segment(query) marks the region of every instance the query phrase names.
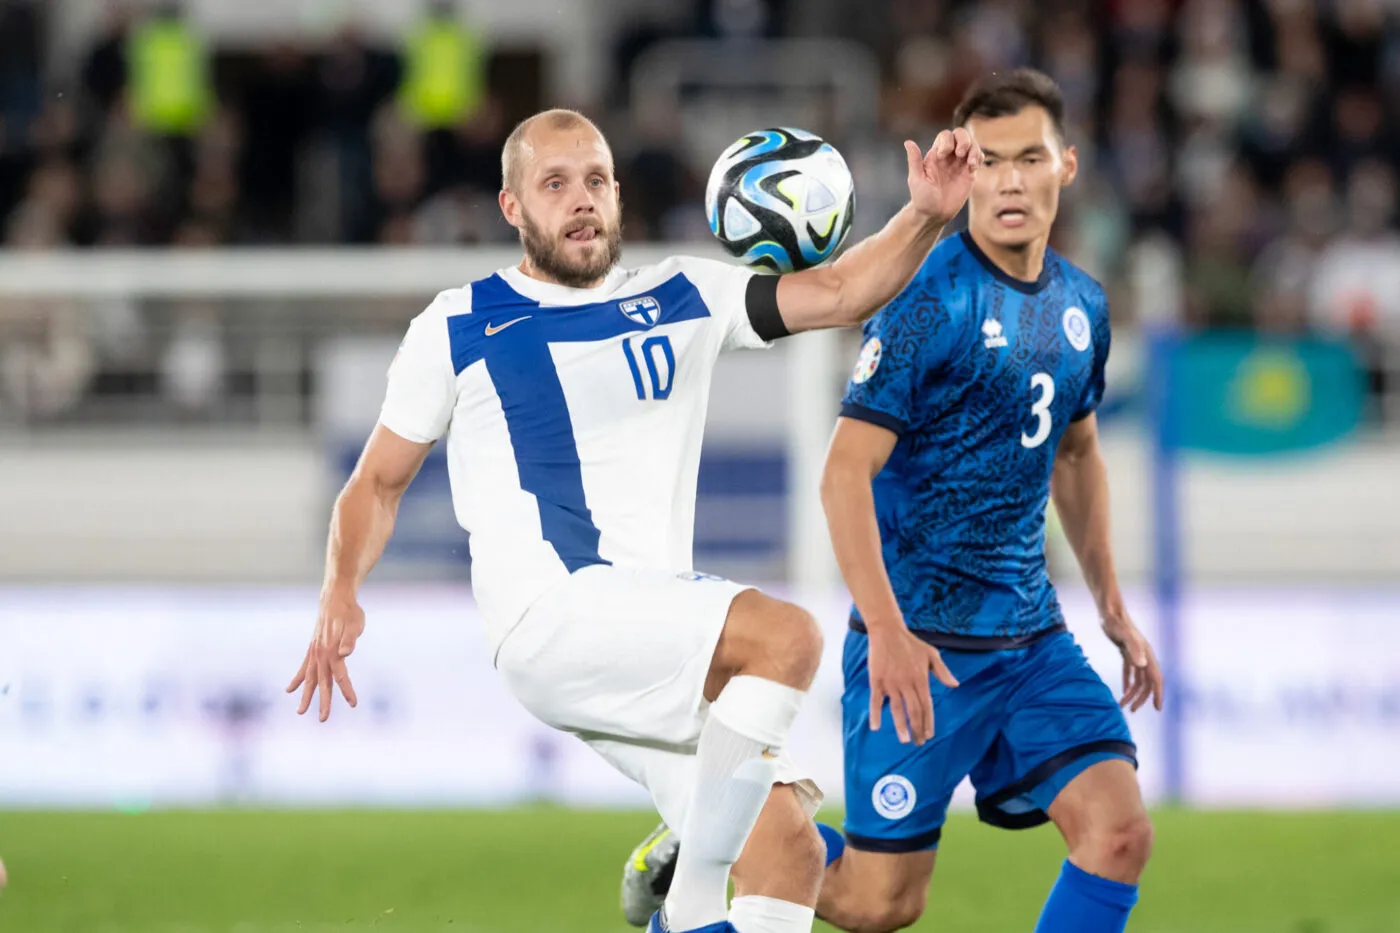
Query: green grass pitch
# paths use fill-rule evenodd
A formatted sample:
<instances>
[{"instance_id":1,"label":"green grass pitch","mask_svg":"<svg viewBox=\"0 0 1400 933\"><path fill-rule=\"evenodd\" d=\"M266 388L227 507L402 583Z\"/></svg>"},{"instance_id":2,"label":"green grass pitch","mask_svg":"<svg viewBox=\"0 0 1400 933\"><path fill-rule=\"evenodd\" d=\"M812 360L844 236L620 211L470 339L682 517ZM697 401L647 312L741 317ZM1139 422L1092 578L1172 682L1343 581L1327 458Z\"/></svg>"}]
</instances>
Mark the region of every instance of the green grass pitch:
<instances>
[{"instance_id":1,"label":"green grass pitch","mask_svg":"<svg viewBox=\"0 0 1400 933\"><path fill-rule=\"evenodd\" d=\"M0 851L10 871L10 887L0 898L0 932L25 933L317 933L321 931L451 931L455 933L625 933L616 902L620 865L633 843L654 824L649 814L533 808L486 812L244 812L68 813L0 812ZM1400 929L1400 812L1227 813L1157 812L1157 846L1130 929L1136 933L1397 933ZM959 813L946 829L928 915L914 930L947 933L1029 933L1063 854L1053 828L1014 833L990 829Z\"/></svg>"}]
</instances>

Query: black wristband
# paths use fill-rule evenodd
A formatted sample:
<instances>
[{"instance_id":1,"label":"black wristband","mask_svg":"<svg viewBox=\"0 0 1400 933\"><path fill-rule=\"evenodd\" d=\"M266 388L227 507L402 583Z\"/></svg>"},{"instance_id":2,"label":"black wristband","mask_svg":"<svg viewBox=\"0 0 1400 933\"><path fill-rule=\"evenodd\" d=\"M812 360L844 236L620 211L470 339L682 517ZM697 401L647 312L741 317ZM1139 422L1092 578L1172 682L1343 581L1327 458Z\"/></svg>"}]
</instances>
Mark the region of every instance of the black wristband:
<instances>
[{"instance_id":1,"label":"black wristband","mask_svg":"<svg viewBox=\"0 0 1400 933\"><path fill-rule=\"evenodd\" d=\"M746 289L745 301L748 318L755 333L764 341L772 341L790 335L779 310L777 299L777 292L780 276L771 274L755 274L750 277Z\"/></svg>"}]
</instances>

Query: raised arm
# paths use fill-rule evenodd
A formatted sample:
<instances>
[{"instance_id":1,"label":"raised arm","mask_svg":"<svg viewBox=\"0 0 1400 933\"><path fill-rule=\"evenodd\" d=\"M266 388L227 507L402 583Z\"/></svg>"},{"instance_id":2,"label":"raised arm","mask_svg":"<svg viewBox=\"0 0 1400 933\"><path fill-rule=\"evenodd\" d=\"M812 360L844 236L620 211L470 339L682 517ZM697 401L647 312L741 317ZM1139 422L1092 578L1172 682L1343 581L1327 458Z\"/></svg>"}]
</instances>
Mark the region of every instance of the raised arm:
<instances>
[{"instance_id":1,"label":"raised arm","mask_svg":"<svg viewBox=\"0 0 1400 933\"><path fill-rule=\"evenodd\" d=\"M982 163L981 151L964 128L940 132L928 154L921 156L917 144L907 140L909 202L878 232L860 242L829 265L785 275L778 279L776 300L783 324L788 334L822 328L855 326L871 316L904 288L923 262L945 224L957 215L967 198L975 169Z\"/></svg>"}]
</instances>

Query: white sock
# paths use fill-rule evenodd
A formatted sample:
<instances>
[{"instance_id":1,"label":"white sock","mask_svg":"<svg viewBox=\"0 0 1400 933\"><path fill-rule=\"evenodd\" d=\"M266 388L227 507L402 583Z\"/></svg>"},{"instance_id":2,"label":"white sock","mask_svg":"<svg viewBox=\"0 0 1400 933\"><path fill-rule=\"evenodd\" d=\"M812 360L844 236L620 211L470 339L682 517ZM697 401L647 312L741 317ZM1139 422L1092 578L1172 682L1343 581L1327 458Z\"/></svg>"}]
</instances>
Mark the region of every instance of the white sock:
<instances>
[{"instance_id":1,"label":"white sock","mask_svg":"<svg viewBox=\"0 0 1400 933\"><path fill-rule=\"evenodd\" d=\"M805 694L793 688L758 677L740 676L732 678L711 706L698 742L695 783L680 835L683 841L665 906L667 925L678 933L725 921L728 912L727 897L731 865L736 861L770 793L776 773L777 760Z\"/></svg>"},{"instance_id":2,"label":"white sock","mask_svg":"<svg viewBox=\"0 0 1400 933\"><path fill-rule=\"evenodd\" d=\"M730 923L741 933L807 933L812 930L815 917L814 908L778 899L760 896L743 896L734 899L728 917Z\"/></svg>"}]
</instances>

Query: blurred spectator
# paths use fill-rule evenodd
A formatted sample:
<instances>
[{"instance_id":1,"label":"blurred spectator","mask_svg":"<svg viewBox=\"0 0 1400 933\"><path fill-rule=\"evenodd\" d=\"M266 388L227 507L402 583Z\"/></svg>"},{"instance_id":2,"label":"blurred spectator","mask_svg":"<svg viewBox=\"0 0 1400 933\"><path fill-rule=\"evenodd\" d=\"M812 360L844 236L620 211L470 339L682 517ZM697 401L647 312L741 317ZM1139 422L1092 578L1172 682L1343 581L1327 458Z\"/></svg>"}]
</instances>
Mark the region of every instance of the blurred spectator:
<instances>
[{"instance_id":1,"label":"blurred spectator","mask_svg":"<svg viewBox=\"0 0 1400 933\"><path fill-rule=\"evenodd\" d=\"M92 103L99 112L105 112L114 107L125 90L127 81L127 62L126 51L133 17L130 6L124 2L113 2L105 5L103 25L96 41L87 54L82 67L82 84Z\"/></svg>"},{"instance_id":2,"label":"blurred spectator","mask_svg":"<svg viewBox=\"0 0 1400 933\"><path fill-rule=\"evenodd\" d=\"M1298 161L1288 171L1283 183L1284 203L1282 220L1283 234L1267 245L1255 263L1251 275L1251 294L1254 304L1255 324L1262 331L1274 333L1297 333L1308 327L1308 297L1315 266L1336 226L1336 208L1331 173L1321 160Z\"/></svg>"},{"instance_id":3,"label":"blurred spectator","mask_svg":"<svg viewBox=\"0 0 1400 933\"><path fill-rule=\"evenodd\" d=\"M429 191L436 192L455 187L463 187L474 191L494 193L500 190L500 152L511 127L506 125L503 108L498 98L488 95L470 115L449 129L430 132L425 138Z\"/></svg>"},{"instance_id":4,"label":"blurred spectator","mask_svg":"<svg viewBox=\"0 0 1400 933\"><path fill-rule=\"evenodd\" d=\"M404 47L404 73L398 96L399 104L408 121L420 129L433 130L450 128L471 118L485 96L485 64L482 49L476 33L465 24L454 0L431 0L425 16L408 34Z\"/></svg>"},{"instance_id":5,"label":"blurred spectator","mask_svg":"<svg viewBox=\"0 0 1400 933\"><path fill-rule=\"evenodd\" d=\"M1281 74L1269 80L1261 88L1258 105L1245 115L1241 128L1241 151L1262 183L1273 190L1279 187L1290 164L1301 155L1316 150L1317 144L1308 134L1315 119L1316 89L1301 76Z\"/></svg>"},{"instance_id":6,"label":"blurred spectator","mask_svg":"<svg viewBox=\"0 0 1400 933\"><path fill-rule=\"evenodd\" d=\"M59 299L0 298L0 415L23 422L54 419L68 412L79 401L95 374L97 356L86 329L87 317L73 302ZM5 227L5 248L23 251L49 249L63 244L63 232L60 219L44 201L33 199L13 213Z\"/></svg>"},{"instance_id":7,"label":"blurred spectator","mask_svg":"<svg viewBox=\"0 0 1400 933\"><path fill-rule=\"evenodd\" d=\"M401 119L396 110L386 110L381 113L375 129L373 158L375 239L382 243L406 244L412 242L412 214L424 198L427 180L423 138Z\"/></svg>"},{"instance_id":8,"label":"blurred spectator","mask_svg":"<svg viewBox=\"0 0 1400 933\"><path fill-rule=\"evenodd\" d=\"M1099 79L1098 41L1088 21L1081 11L1070 8L1060 8L1047 15L1042 37L1041 66L1060 86L1065 102L1066 121L1073 132L1091 136Z\"/></svg>"},{"instance_id":9,"label":"blurred spectator","mask_svg":"<svg viewBox=\"0 0 1400 933\"><path fill-rule=\"evenodd\" d=\"M1210 0L1187 0L1181 15L1181 53L1171 73L1171 92L1175 109L1184 119L1226 124L1235 123L1252 100L1254 79L1246 54L1241 13L1237 5Z\"/></svg>"},{"instance_id":10,"label":"blurred spectator","mask_svg":"<svg viewBox=\"0 0 1400 933\"><path fill-rule=\"evenodd\" d=\"M39 56L42 35L39 4L25 0L0 0L0 219L8 215L23 195L27 174L32 167L31 128L41 108L41 63Z\"/></svg>"},{"instance_id":11,"label":"blurred spectator","mask_svg":"<svg viewBox=\"0 0 1400 933\"><path fill-rule=\"evenodd\" d=\"M1333 101L1333 131L1329 140L1333 169L1341 179L1347 177L1357 163L1370 158L1394 160L1396 156L1394 138L1385 124L1381 99L1376 89L1368 84L1345 86Z\"/></svg>"},{"instance_id":12,"label":"blurred spectator","mask_svg":"<svg viewBox=\"0 0 1400 933\"><path fill-rule=\"evenodd\" d=\"M1111 85L1112 102L1103 134L1106 146L1099 167L1111 175L1132 216L1135 229L1161 228L1176 232L1178 228L1177 207L1171 172L1172 149L1166 124L1162 118L1162 74L1158 65L1140 62L1127 62L1118 68Z\"/></svg>"},{"instance_id":13,"label":"blurred spectator","mask_svg":"<svg viewBox=\"0 0 1400 933\"><path fill-rule=\"evenodd\" d=\"M41 52L44 34L43 5L35 0L0 0L0 150L22 146L26 141L31 121L36 118L41 108L42 94L42 67Z\"/></svg>"},{"instance_id":14,"label":"blurred spectator","mask_svg":"<svg viewBox=\"0 0 1400 933\"><path fill-rule=\"evenodd\" d=\"M370 194L373 184L370 127L374 114L391 95L399 79L399 63L391 53L369 46L355 25L349 25L338 32L317 70L317 117L328 137L337 176L338 224L341 240L363 244L371 239L372 207Z\"/></svg>"},{"instance_id":15,"label":"blurred spectator","mask_svg":"<svg viewBox=\"0 0 1400 933\"><path fill-rule=\"evenodd\" d=\"M159 362L162 391L172 404L178 417L184 420L200 418L212 412L221 400L227 363L217 304L208 300L181 301L174 307L170 338ZM219 245L219 234L212 226L190 221L177 232L174 243L177 248L206 249Z\"/></svg>"},{"instance_id":16,"label":"blurred spectator","mask_svg":"<svg viewBox=\"0 0 1400 933\"><path fill-rule=\"evenodd\" d=\"M213 105L213 92L207 52L201 36L182 16L178 3L159 3L144 19L129 30L124 45L128 102L134 123L143 130L157 135L181 137L197 132L209 115Z\"/></svg>"},{"instance_id":17,"label":"blurred spectator","mask_svg":"<svg viewBox=\"0 0 1400 933\"><path fill-rule=\"evenodd\" d=\"M932 139L970 83L986 72L1031 63L1048 71L1063 87L1069 138L1079 149L1081 175L1066 196L1055 242L1118 294L1130 293L1128 259L1136 243L1168 236L1181 257L1188 317L1196 324L1291 332L1319 329L1400 341L1400 245L1396 232L1396 174L1400 161L1400 15L1388 0L1071 0L893 0L860 6L825 0L814 16L879 58L878 124L815 126L841 148L858 180L857 232L868 232L905 198L901 138ZM318 45L223 50L163 5L157 17L129 2L107 4L97 36L75 62L46 63L46 5L38 0L0 0L0 218L10 248L262 244L308 241L400 245L510 242L514 235L497 210L500 144L534 98L501 78L517 49L488 49L458 3L438 0L392 50L349 23ZM84 335L57 309L56 323L0 339L20 367L5 373L8 404L22 393L25 412L60 412L89 385L105 386L111 373L139 365L188 418L216 411L226 390L223 335L209 309L181 309L169 345L152 351L146 308L117 301L92 304ZM704 238L703 183L715 153L696 149L705 134L680 132L689 116L685 96L668 106L628 107L585 101L614 141L628 237L637 240ZM795 32L809 10L794 0L693 0L667 12L638 1L619 17L613 88L630 87L625 71L638 49L665 34L712 37L741 52L748 42ZM6 312L9 332L35 314L33 303ZM54 78L71 72L85 93L60 95ZM638 31L643 6L654 24Z\"/></svg>"},{"instance_id":18,"label":"blurred spectator","mask_svg":"<svg viewBox=\"0 0 1400 933\"><path fill-rule=\"evenodd\" d=\"M297 179L302 147L309 134L314 108L314 87L305 56L295 47L284 43L264 54L243 90L241 108L244 139L254 143L242 146L239 168L239 183L245 238L254 242L284 242L292 239L297 211Z\"/></svg>"},{"instance_id":19,"label":"blurred spectator","mask_svg":"<svg viewBox=\"0 0 1400 933\"><path fill-rule=\"evenodd\" d=\"M1393 228L1397 203L1396 176L1392 165L1377 160L1360 164L1350 178L1346 193L1347 228L1324 249L1315 268L1310 291L1311 318L1316 327L1345 332L1380 332L1394 340L1400 338L1400 239Z\"/></svg>"},{"instance_id":20,"label":"blurred spectator","mask_svg":"<svg viewBox=\"0 0 1400 933\"><path fill-rule=\"evenodd\" d=\"M1209 201L1194 206L1189 221L1189 249L1185 271L1188 322L1203 327L1247 328L1252 322L1250 267L1257 244L1257 220L1260 210L1255 183L1244 168L1235 165L1226 175L1215 196Z\"/></svg>"},{"instance_id":21,"label":"blurred spectator","mask_svg":"<svg viewBox=\"0 0 1400 933\"><path fill-rule=\"evenodd\" d=\"M642 109L636 116L636 140L631 152L619 158L618 173L623 193L624 220L629 238L637 240L666 240L674 226L674 214L682 212L695 212L698 217L703 215L703 182L695 176L677 145L681 135L678 116L674 111L653 106Z\"/></svg>"}]
</instances>

